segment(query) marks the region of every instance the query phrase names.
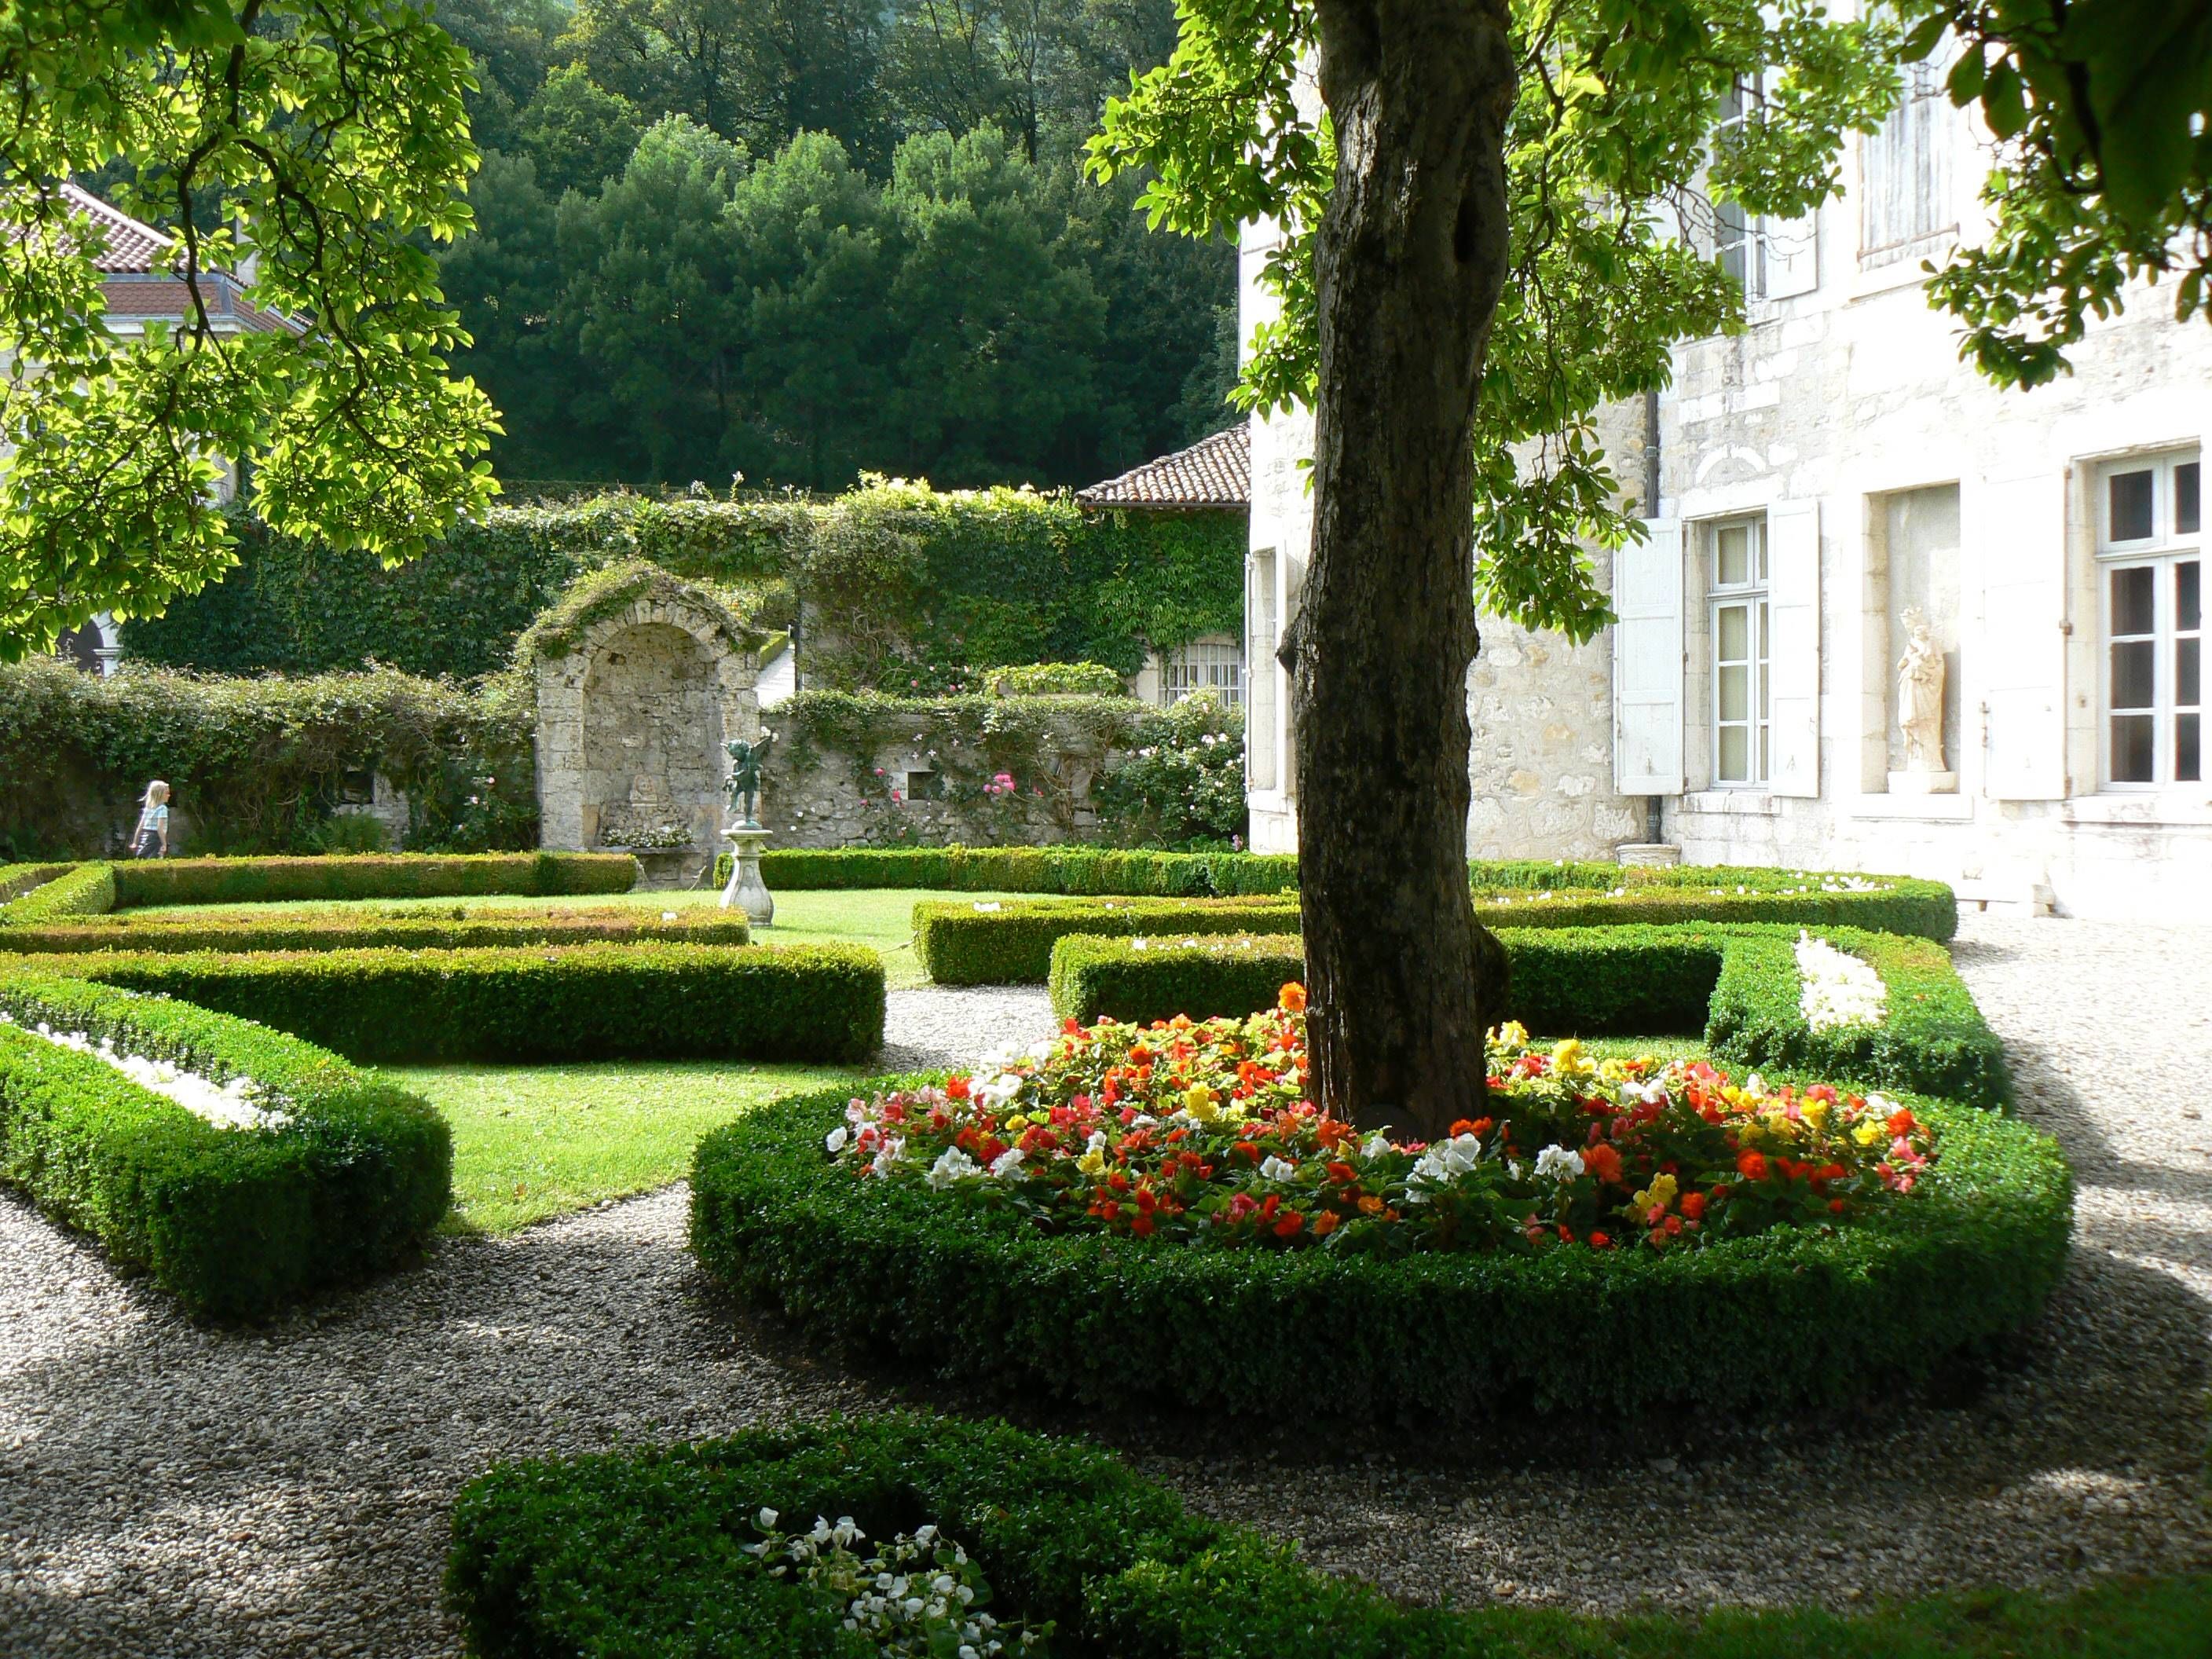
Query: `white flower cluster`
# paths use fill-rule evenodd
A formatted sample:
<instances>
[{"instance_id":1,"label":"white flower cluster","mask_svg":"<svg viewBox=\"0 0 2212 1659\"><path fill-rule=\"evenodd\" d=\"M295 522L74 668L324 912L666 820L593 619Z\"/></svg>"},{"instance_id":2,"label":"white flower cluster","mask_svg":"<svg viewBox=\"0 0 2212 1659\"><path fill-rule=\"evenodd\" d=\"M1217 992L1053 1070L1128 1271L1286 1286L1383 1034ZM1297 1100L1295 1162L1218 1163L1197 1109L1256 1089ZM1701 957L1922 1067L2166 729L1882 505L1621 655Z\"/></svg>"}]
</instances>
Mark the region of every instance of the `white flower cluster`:
<instances>
[{"instance_id":1,"label":"white flower cluster","mask_svg":"<svg viewBox=\"0 0 2212 1659\"><path fill-rule=\"evenodd\" d=\"M106 1036L96 1040L85 1032L55 1031L46 1021L34 1026L18 1027L52 1043L100 1059L143 1088L172 1100L216 1127L282 1129L292 1121L279 1097L250 1078L238 1077L220 1084L202 1074L183 1069L168 1061L121 1053ZM0 1023L15 1024L10 1015L0 1011Z\"/></svg>"},{"instance_id":2,"label":"white flower cluster","mask_svg":"<svg viewBox=\"0 0 2212 1659\"><path fill-rule=\"evenodd\" d=\"M1427 1188L1444 1187L1475 1170L1485 1157L1479 1137L1470 1133L1463 1133L1430 1146L1420 1156L1408 1178L1407 1202L1427 1202Z\"/></svg>"},{"instance_id":3,"label":"white flower cluster","mask_svg":"<svg viewBox=\"0 0 2212 1659\"><path fill-rule=\"evenodd\" d=\"M1802 931L1795 949L1801 977L1800 1006L1809 1027L1817 1031L1841 1026L1877 1024L1886 1011L1886 989L1878 973L1870 964Z\"/></svg>"},{"instance_id":4,"label":"white flower cluster","mask_svg":"<svg viewBox=\"0 0 2212 1659\"><path fill-rule=\"evenodd\" d=\"M1010 1630L975 1603L988 1597L988 1587L965 1551L929 1523L897 1535L875 1555L862 1559L852 1547L867 1536L849 1515L833 1524L818 1516L811 1531L787 1537L776 1531L778 1511L763 1507L755 1519L765 1537L745 1549L761 1559L772 1577L795 1573L795 1581L831 1595L846 1606L845 1628L870 1637L885 1659L987 1658L1029 1650L1038 1638L1018 1626Z\"/></svg>"}]
</instances>

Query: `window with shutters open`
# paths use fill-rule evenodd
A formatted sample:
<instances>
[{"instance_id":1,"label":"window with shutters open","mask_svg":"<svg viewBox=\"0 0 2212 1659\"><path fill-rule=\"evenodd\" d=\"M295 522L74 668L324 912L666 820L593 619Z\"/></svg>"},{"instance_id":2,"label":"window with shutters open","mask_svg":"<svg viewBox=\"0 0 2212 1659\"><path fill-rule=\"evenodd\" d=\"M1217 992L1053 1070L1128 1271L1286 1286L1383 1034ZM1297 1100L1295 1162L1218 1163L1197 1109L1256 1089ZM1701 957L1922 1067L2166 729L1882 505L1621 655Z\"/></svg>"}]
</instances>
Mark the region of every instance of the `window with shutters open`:
<instances>
[{"instance_id":1,"label":"window with shutters open","mask_svg":"<svg viewBox=\"0 0 2212 1659\"><path fill-rule=\"evenodd\" d=\"M2102 658L2102 747L2104 782L2110 788L2130 790L2203 782L2203 607L2202 466L2199 451L2113 461L2099 469L2095 501Z\"/></svg>"},{"instance_id":2,"label":"window with shutters open","mask_svg":"<svg viewBox=\"0 0 2212 1659\"><path fill-rule=\"evenodd\" d=\"M1717 200L1713 204L1713 256L1748 300L1789 298L1814 291L1819 282L1817 210L1789 221L1751 214L1738 203ZM1747 125L1763 118L1764 76L1736 81L1722 94L1714 142L1717 149L1728 144Z\"/></svg>"},{"instance_id":3,"label":"window with shutters open","mask_svg":"<svg viewBox=\"0 0 2212 1659\"><path fill-rule=\"evenodd\" d=\"M1713 781L1717 787L1757 787L1768 782L1771 756L1770 665L1771 634L1765 523L1763 516L1719 521L1705 526L1708 556L1711 685Z\"/></svg>"}]
</instances>

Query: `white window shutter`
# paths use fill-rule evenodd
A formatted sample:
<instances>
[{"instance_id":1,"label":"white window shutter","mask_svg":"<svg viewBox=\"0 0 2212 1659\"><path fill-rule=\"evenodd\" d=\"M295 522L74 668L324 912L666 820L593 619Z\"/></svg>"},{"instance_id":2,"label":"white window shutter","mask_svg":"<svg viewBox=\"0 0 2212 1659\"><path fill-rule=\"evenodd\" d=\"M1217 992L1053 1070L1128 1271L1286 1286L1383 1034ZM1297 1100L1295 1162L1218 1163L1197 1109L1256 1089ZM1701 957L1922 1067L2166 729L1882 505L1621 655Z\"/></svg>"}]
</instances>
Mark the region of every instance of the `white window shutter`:
<instances>
[{"instance_id":1,"label":"white window shutter","mask_svg":"<svg viewBox=\"0 0 2212 1659\"><path fill-rule=\"evenodd\" d=\"M1678 520L1646 520L1647 540L1620 548L1614 552L1612 604L1618 617L1613 630L1613 657L1615 792L1623 794L1677 795L1684 789L1684 655L1682 526Z\"/></svg>"},{"instance_id":2,"label":"white window shutter","mask_svg":"<svg viewBox=\"0 0 2212 1659\"><path fill-rule=\"evenodd\" d=\"M1763 293L1767 299L1784 299L1813 292L1819 285L1818 210L1792 220L1762 219Z\"/></svg>"},{"instance_id":3,"label":"white window shutter","mask_svg":"<svg viewBox=\"0 0 2212 1659\"><path fill-rule=\"evenodd\" d=\"M1771 628L1769 669L1771 759L1768 784L1771 794L1811 799L1819 795L1819 707L1820 677L1820 552L1818 501L1785 502L1770 509L1767 524Z\"/></svg>"},{"instance_id":4,"label":"white window shutter","mask_svg":"<svg viewBox=\"0 0 2212 1659\"><path fill-rule=\"evenodd\" d=\"M2067 793L2065 709L2067 515L2063 472L2055 468L2028 478L1990 481L1973 499L1979 532L1969 532L1984 574L1981 672L1986 708L1985 793L1996 800L2062 799Z\"/></svg>"}]
</instances>

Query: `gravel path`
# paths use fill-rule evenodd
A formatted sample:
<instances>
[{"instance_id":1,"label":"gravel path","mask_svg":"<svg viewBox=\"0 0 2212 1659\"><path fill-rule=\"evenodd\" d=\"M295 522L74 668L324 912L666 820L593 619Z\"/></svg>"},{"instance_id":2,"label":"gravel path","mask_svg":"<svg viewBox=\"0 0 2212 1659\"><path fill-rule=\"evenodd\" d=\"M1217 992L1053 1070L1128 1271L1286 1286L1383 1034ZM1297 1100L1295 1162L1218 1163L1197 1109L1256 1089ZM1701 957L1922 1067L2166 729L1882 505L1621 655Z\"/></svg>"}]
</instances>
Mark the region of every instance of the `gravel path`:
<instances>
[{"instance_id":1,"label":"gravel path","mask_svg":"<svg viewBox=\"0 0 2212 1659\"><path fill-rule=\"evenodd\" d=\"M1418 1460L1353 1443L1338 1462L1308 1462L1311 1407L1299 1401L1275 1443L1242 1426L1089 1424L1209 1510L1304 1540L1310 1558L1415 1598L1508 1596L1588 1608L1853 1598L1989 1582L2059 1588L2103 1572L2212 1568L2212 1524L2201 1504L2212 1273L2212 1128L2201 1079L2212 1073L2211 933L1972 919L1958 959L2020 1066L2027 1114L2063 1137L2082 1182L2076 1267L2047 1318L1988 1383L1832 1417L1614 1425L1573 1422L1438 1431ZM251 1334L197 1329L15 1200L0 1200L0 1655L190 1656L451 1655L455 1641L436 1608L447 1510L458 1484L495 1457L605 1446L617 1438L710 1434L792 1414L946 1395L872 1371L850 1371L722 1302L682 1255L684 1195L679 1188L493 1240L447 1243L422 1267ZM1040 995L935 991L895 995L890 1033L902 1065L1033 1036L1049 1026Z\"/></svg>"}]
</instances>

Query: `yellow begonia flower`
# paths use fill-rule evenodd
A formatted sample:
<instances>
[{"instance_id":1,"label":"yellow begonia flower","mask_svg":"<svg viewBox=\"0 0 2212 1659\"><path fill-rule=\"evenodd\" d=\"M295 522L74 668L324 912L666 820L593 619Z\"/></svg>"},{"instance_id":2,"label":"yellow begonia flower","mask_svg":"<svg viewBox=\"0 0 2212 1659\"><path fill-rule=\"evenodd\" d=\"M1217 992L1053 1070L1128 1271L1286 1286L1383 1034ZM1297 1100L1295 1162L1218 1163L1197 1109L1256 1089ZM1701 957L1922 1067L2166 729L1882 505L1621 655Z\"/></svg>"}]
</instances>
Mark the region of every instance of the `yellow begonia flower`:
<instances>
[{"instance_id":1,"label":"yellow begonia flower","mask_svg":"<svg viewBox=\"0 0 2212 1659\"><path fill-rule=\"evenodd\" d=\"M1829 1103L1824 1099L1808 1097L1800 1103L1801 1114L1804 1121L1815 1130L1823 1127L1830 1109Z\"/></svg>"},{"instance_id":2,"label":"yellow begonia flower","mask_svg":"<svg viewBox=\"0 0 2212 1659\"><path fill-rule=\"evenodd\" d=\"M1492 1046L1504 1049L1517 1050L1527 1048L1528 1034L1523 1024L1516 1021L1510 1021L1495 1029L1490 1035Z\"/></svg>"},{"instance_id":3,"label":"yellow begonia flower","mask_svg":"<svg viewBox=\"0 0 2212 1659\"><path fill-rule=\"evenodd\" d=\"M1870 1119L1860 1124L1853 1133L1853 1139L1861 1146L1870 1146L1882 1139L1887 1132L1885 1125L1881 1121Z\"/></svg>"},{"instance_id":4,"label":"yellow begonia flower","mask_svg":"<svg viewBox=\"0 0 2212 1659\"><path fill-rule=\"evenodd\" d=\"M1086 1176L1095 1176L1103 1173L1106 1166L1106 1160L1103 1151L1094 1148L1087 1151L1076 1160L1076 1168Z\"/></svg>"},{"instance_id":5,"label":"yellow begonia flower","mask_svg":"<svg viewBox=\"0 0 2212 1659\"><path fill-rule=\"evenodd\" d=\"M1555 1074L1564 1076L1578 1075L1595 1069L1584 1054L1583 1046L1577 1039L1567 1038L1556 1046L1551 1057L1552 1069Z\"/></svg>"},{"instance_id":6,"label":"yellow begonia flower","mask_svg":"<svg viewBox=\"0 0 2212 1659\"><path fill-rule=\"evenodd\" d=\"M1193 1118L1201 1122L1212 1121L1219 1115L1214 1092L1204 1084L1193 1085L1185 1095L1184 1108Z\"/></svg>"},{"instance_id":7,"label":"yellow begonia flower","mask_svg":"<svg viewBox=\"0 0 2212 1659\"><path fill-rule=\"evenodd\" d=\"M1623 1061L1616 1058L1605 1060L1598 1067L1598 1076L1607 1086L1617 1086L1627 1079L1630 1074L1629 1066Z\"/></svg>"},{"instance_id":8,"label":"yellow begonia flower","mask_svg":"<svg viewBox=\"0 0 2212 1659\"><path fill-rule=\"evenodd\" d=\"M1647 1212L1654 1208L1664 1209L1673 1203L1679 1191L1676 1177L1670 1174L1661 1173L1654 1177L1650 1187L1633 1194L1632 1202L1638 1212Z\"/></svg>"}]
</instances>

